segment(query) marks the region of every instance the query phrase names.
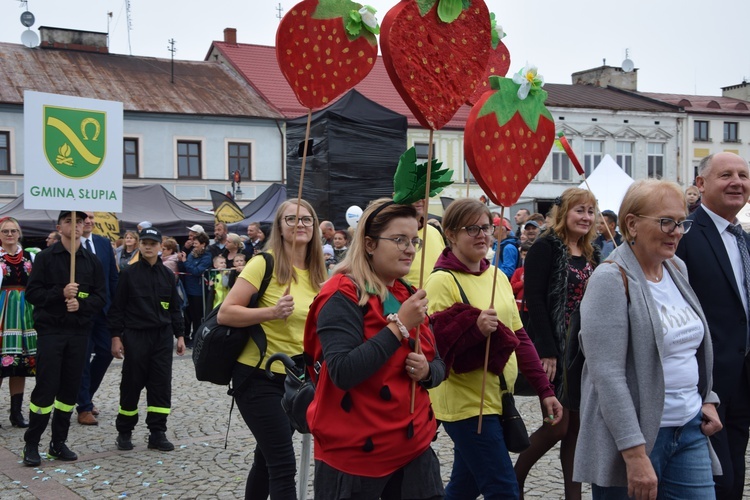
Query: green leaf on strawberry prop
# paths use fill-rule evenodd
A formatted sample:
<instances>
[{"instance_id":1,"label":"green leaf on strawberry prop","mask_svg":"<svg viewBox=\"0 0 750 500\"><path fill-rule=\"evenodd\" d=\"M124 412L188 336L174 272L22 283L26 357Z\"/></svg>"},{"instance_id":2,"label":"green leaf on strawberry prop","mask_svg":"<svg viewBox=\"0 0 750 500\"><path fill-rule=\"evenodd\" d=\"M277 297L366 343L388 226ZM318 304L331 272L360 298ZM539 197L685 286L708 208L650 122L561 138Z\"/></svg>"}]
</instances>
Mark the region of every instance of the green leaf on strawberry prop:
<instances>
[{"instance_id":1,"label":"green leaf on strawberry prop","mask_svg":"<svg viewBox=\"0 0 750 500\"><path fill-rule=\"evenodd\" d=\"M424 198L426 189L427 162L417 164L416 148L411 147L401 155L394 177L394 202L398 204L411 204ZM441 169L442 163L433 158L431 165L430 197L435 196L452 183L453 169Z\"/></svg>"},{"instance_id":2,"label":"green leaf on strawberry prop","mask_svg":"<svg viewBox=\"0 0 750 500\"><path fill-rule=\"evenodd\" d=\"M375 35L379 30L374 14L374 9L349 0L304 0L293 7L283 18L277 31L276 40L277 61L284 76L301 104L310 109L324 107L359 83L371 70L377 58L377 39Z\"/></svg>"},{"instance_id":3,"label":"green leaf on strawberry prop","mask_svg":"<svg viewBox=\"0 0 750 500\"><path fill-rule=\"evenodd\" d=\"M438 12L439 4L434 0L402 0L389 10L382 22L380 39L384 65L395 88L421 125L427 129L438 130L451 120L458 110L476 90L484 74L491 47L491 36L489 10L483 0L465 0L461 2L462 9L456 19L448 24L440 19Z\"/></svg>"},{"instance_id":4,"label":"green leaf on strawberry prop","mask_svg":"<svg viewBox=\"0 0 750 500\"><path fill-rule=\"evenodd\" d=\"M481 187L494 203L508 208L516 203L526 187L540 170L550 151L555 139L554 120L544 104L548 94L540 88L531 88L525 100L518 97L521 85L508 78L490 77L491 92L486 92L472 109L467 120L464 139L464 152L469 169Z\"/></svg>"}]
</instances>

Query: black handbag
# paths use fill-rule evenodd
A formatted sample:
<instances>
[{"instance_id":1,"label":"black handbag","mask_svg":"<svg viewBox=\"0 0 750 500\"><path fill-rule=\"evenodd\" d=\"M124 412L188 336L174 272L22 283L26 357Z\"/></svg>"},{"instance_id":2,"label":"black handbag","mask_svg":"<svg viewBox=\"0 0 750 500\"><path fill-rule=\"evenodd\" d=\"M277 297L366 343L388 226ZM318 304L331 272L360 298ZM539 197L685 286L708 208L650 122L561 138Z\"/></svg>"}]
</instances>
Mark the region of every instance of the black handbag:
<instances>
[{"instance_id":1,"label":"black handbag","mask_svg":"<svg viewBox=\"0 0 750 500\"><path fill-rule=\"evenodd\" d=\"M504 440L508 451L516 453L520 453L525 450L530 446L530 442L527 430L524 422L516 407L513 395L508 389L504 376L500 375L502 409L502 414L500 417Z\"/></svg>"},{"instance_id":2,"label":"black handbag","mask_svg":"<svg viewBox=\"0 0 750 500\"><path fill-rule=\"evenodd\" d=\"M304 434L310 432L306 417L307 410L315 395L315 383L305 375L304 364L301 356L294 356L300 359L299 363L285 353L275 353L269 357L266 363L266 374L269 379L274 379L276 375L271 370L271 365L276 361L281 361L285 367L286 375L284 386L284 393L281 400L282 407L289 419L290 423L295 430Z\"/></svg>"}]
</instances>

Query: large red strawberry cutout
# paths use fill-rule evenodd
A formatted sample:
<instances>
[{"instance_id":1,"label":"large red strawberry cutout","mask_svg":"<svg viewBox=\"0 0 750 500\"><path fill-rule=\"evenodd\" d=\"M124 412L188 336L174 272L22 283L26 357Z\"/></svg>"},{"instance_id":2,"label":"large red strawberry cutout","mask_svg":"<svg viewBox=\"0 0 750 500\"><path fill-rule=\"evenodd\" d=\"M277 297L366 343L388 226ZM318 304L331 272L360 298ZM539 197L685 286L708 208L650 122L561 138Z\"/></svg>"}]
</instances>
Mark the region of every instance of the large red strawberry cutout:
<instances>
[{"instance_id":1,"label":"large red strawberry cutout","mask_svg":"<svg viewBox=\"0 0 750 500\"><path fill-rule=\"evenodd\" d=\"M301 104L310 109L324 107L359 83L371 70L377 58L377 40L373 32L363 25L363 15L358 15L363 6L349 0L305 0L294 6L284 17L277 30L276 43L277 61L284 76Z\"/></svg>"},{"instance_id":2,"label":"large red strawberry cutout","mask_svg":"<svg viewBox=\"0 0 750 500\"><path fill-rule=\"evenodd\" d=\"M383 20L381 30L381 48L385 67L394 86L421 125L432 130L439 130L448 122L476 89L484 74L491 46L491 36L489 12L483 0L467 0L468 6L457 11L455 20L448 22L441 20L440 15L445 18L444 12L438 12L451 0L402 0L387 13Z\"/></svg>"},{"instance_id":3,"label":"large red strawberry cutout","mask_svg":"<svg viewBox=\"0 0 750 500\"><path fill-rule=\"evenodd\" d=\"M474 93L468 98L467 103L471 105L476 104L484 93L490 89L489 80L490 76L505 76L510 68L511 60L509 51L507 47L501 40L505 35L502 29L496 22L494 13L490 13L492 34L491 48L485 72Z\"/></svg>"},{"instance_id":4,"label":"large red strawberry cutout","mask_svg":"<svg viewBox=\"0 0 750 500\"><path fill-rule=\"evenodd\" d=\"M544 104L548 93L533 86L523 100L518 96L526 93L519 90L520 85L511 79L492 76L490 80L491 91L486 92L472 109L466 123L464 139L464 154L470 170L483 190L495 204L508 208L516 203L526 187L542 167L555 140L555 129L554 120Z\"/></svg>"}]
</instances>

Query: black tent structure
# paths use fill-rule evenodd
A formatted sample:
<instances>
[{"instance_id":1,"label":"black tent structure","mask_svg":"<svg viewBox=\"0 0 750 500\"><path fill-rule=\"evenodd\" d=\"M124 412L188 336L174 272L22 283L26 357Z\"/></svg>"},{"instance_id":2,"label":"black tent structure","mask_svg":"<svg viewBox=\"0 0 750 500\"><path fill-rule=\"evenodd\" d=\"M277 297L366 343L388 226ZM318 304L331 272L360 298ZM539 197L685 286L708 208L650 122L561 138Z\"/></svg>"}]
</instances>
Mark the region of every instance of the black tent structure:
<instances>
[{"instance_id":1,"label":"black tent structure","mask_svg":"<svg viewBox=\"0 0 750 500\"><path fill-rule=\"evenodd\" d=\"M123 187L123 212L117 214L121 231L133 229L142 221L149 221L165 235L180 237L187 236L187 227L200 223L208 233L213 234L214 215L198 210L180 201L160 185ZM15 200L0 209L0 217L13 217L18 220L25 237L32 238L45 237L55 229L58 212L23 208L23 194Z\"/></svg>"},{"instance_id":2,"label":"black tent structure","mask_svg":"<svg viewBox=\"0 0 750 500\"><path fill-rule=\"evenodd\" d=\"M273 183L255 199L241 209L246 218L241 221L227 225L228 231L242 235L246 233L248 225L252 222L257 222L266 225L272 222L277 209L287 198L287 190L284 185L277 183Z\"/></svg>"},{"instance_id":3,"label":"black tent structure","mask_svg":"<svg viewBox=\"0 0 750 500\"><path fill-rule=\"evenodd\" d=\"M407 118L368 99L355 90L351 90L331 106L312 114L310 137L307 146L307 160L302 197L312 204L321 220L330 220L338 227L346 227L345 211L349 206L356 205L364 209L369 201L382 197L391 197L393 193L393 178L400 156L406 149ZM287 122L287 186L289 195L293 197L298 191L307 118L307 115Z\"/></svg>"}]
</instances>

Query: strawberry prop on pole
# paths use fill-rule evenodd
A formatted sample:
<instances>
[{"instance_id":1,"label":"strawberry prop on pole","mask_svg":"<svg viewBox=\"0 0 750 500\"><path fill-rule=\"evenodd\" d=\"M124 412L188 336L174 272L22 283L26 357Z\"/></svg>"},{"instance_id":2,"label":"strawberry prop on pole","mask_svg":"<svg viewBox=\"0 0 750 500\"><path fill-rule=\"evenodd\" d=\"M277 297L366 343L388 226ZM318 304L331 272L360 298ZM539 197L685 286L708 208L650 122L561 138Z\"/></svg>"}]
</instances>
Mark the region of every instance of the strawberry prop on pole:
<instances>
[{"instance_id":1,"label":"strawberry prop on pole","mask_svg":"<svg viewBox=\"0 0 750 500\"><path fill-rule=\"evenodd\" d=\"M541 89L544 80L533 66L527 66L511 79L495 76L490 77L490 90L484 94L473 107L467 120L464 139L464 153L469 168L477 182L492 201L503 208L509 208L517 202L526 187L542 167L554 143L555 131L554 120L544 104L548 93ZM485 389L491 337L487 336L480 402L479 418L477 432L481 433ZM489 308L494 308L495 290L494 280ZM497 277L497 265L494 271Z\"/></svg>"},{"instance_id":2,"label":"strawberry prop on pole","mask_svg":"<svg viewBox=\"0 0 750 500\"><path fill-rule=\"evenodd\" d=\"M313 109L329 105L338 97L352 88L369 74L377 58L377 35L379 31L374 8L347 0L304 0L293 7L280 22L276 37L276 49L277 61L282 72L299 102L308 109L307 120L299 185L296 217L298 221L302 193ZM292 250L293 256L296 244L294 239Z\"/></svg>"},{"instance_id":3,"label":"strawberry prop on pole","mask_svg":"<svg viewBox=\"0 0 750 500\"><path fill-rule=\"evenodd\" d=\"M563 132L558 132L558 139L556 142L566 153L578 174L582 177L587 189L593 193L586 178L585 172L573 150L569 142L565 137ZM610 238L616 249L618 245L608 224L604 224ZM595 209L598 217L602 218L602 214L598 205L598 201L597 200Z\"/></svg>"},{"instance_id":4,"label":"strawberry prop on pole","mask_svg":"<svg viewBox=\"0 0 750 500\"><path fill-rule=\"evenodd\" d=\"M491 42L490 15L484 0L401 0L384 17L381 29L381 47L384 65L395 88L421 125L430 130L427 165L431 165L434 133L448 123L478 86L487 64ZM429 209L431 169L426 169L425 194L425 222L422 236L426 245L427 236L426 217ZM425 258L427 251L423 247L420 265L419 288L423 287ZM419 352L420 331L418 326L415 337L415 351ZM411 411L414 406L416 383L412 382Z\"/></svg>"}]
</instances>

